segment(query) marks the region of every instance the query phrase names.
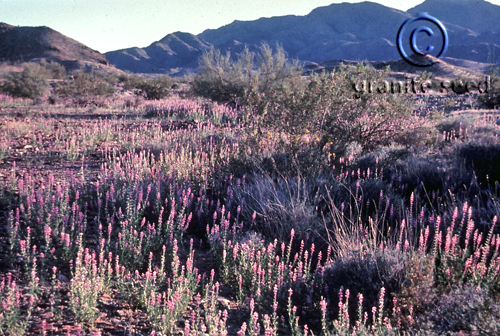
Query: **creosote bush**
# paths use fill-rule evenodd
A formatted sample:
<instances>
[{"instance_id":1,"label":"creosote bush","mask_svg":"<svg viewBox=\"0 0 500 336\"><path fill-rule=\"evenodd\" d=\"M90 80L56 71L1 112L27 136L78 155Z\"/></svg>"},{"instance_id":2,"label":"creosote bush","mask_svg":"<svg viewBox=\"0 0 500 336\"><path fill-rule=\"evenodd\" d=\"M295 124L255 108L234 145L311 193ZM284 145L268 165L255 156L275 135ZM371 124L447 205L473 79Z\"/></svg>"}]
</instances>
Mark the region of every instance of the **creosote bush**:
<instances>
[{"instance_id":1,"label":"creosote bush","mask_svg":"<svg viewBox=\"0 0 500 336\"><path fill-rule=\"evenodd\" d=\"M302 75L303 69L298 62L289 62L284 51L280 46L274 51L265 43L257 54L246 49L234 61L229 53L223 56L219 50L211 49L201 57L199 73L195 75L192 84L192 92L197 95L221 102L240 106L243 112L242 121L245 125L249 147L257 147L267 140L270 131L276 134L284 151L296 152L306 146L314 147L334 153L338 156L345 154L348 144L357 143L363 153L396 142L413 145L418 136L419 142L425 142L425 135L423 119L413 115L410 95L357 92L354 86L358 81L379 82L385 79L389 72L388 68L382 71L361 63L356 66L340 65L337 70L330 73L311 74L308 78Z\"/></svg>"},{"instance_id":2,"label":"creosote bush","mask_svg":"<svg viewBox=\"0 0 500 336\"><path fill-rule=\"evenodd\" d=\"M123 73L117 76L117 81L123 84L124 88L128 90L133 90L137 96L150 100L159 100L170 96L172 91L176 84L172 77L164 75L154 78L149 78L139 75L127 73Z\"/></svg>"},{"instance_id":3,"label":"creosote bush","mask_svg":"<svg viewBox=\"0 0 500 336\"><path fill-rule=\"evenodd\" d=\"M296 124L305 126L321 138L320 147L326 147L338 155L344 154L348 144L355 142L359 144L363 152L370 151L382 146L387 146L393 142L404 141L404 137L422 127L422 121L412 114L411 100L409 96L402 94L359 93L352 87L358 81L377 82L386 79L390 68L380 71L366 65L359 64L355 67L351 66L340 65L338 69L330 74L324 73L312 76L308 91L300 97L301 104L291 110L290 118L302 114L306 123L300 120Z\"/></svg>"},{"instance_id":4,"label":"creosote bush","mask_svg":"<svg viewBox=\"0 0 500 336\"><path fill-rule=\"evenodd\" d=\"M275 53L269 45L263 44L257 53L251 51L247 48L241 53L237 55L235 61L228 51L225 56L217 49L212 48L205 52L200 60L199 72L194 76L191 86L193 94L222 103L228 103L241 106L250 106L258 112L263 114L272 102L283 101L289 92L302 83L302 69L297 62L291 62L287 60L285 50L277 45Z\"/></svg>"},{"instance_id":5,"label":"creosote bush","mask_svg":"<svg viewBox=\"0 0 500 336\"><path fill-rule=\"evenodd\" d=\"M168 97L171 93L172 87L174 83L173 79L168 76L163 76L153 79L143 79L138 81L135 86L138 90L138 94L149 100L157 100L162 99Z\"/></svg>"}]
</instances>

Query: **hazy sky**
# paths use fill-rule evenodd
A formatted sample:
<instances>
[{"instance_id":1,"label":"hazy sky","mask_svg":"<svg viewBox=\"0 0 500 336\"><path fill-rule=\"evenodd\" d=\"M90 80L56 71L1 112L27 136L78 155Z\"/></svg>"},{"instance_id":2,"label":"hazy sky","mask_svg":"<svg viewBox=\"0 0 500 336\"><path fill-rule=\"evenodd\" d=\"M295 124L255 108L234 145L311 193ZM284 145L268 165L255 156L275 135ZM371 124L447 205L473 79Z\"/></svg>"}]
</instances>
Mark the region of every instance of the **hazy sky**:
<instances>
[{"instance_id":1,"label":"hazy sky","mask_svg":"<svg viewBox=\"0 0 500 336\"><path fill-rule=\"evenodd\" d=\"M339 0L248 0L242 1L220 0L46 0L0 0L0 21L13 25L28 26L48 26L92 48L102 52L131 47L144 47L172 32L180 31L196 34L210 28L216 28L230 23L235 20L247 21L265 17L279 16L291 14L298 15L305 15L315 8L345 1ZM423 0L373 0L383 5L405 11L423 2ZM500 0L489 0L489 2L500 5ZM356 0L348 2L362 2Z\"/></svg>"}]
</instances>

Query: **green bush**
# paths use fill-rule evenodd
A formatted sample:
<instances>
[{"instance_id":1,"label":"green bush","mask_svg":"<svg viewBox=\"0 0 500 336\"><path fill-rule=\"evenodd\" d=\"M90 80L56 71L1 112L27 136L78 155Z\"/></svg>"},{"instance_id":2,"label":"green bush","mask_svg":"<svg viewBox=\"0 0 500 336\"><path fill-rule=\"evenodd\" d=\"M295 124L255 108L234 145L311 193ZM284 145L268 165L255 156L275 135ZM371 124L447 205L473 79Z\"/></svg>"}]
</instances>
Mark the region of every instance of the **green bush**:
<instances>
[{"instance_id":1,"label":"green bush","mask_svg":"<svg viewBox=\"0 0 500 336\"><path fill-rule=\"evenodd\" d=\"M47 78L54 79L63 79L66 77L67 73L65 67L61 64L57 62L53 61L47 61L46 59L42 59L39 63L43 70L44 68Z\"/></svg>"},{"instance_id":2,"label":"green bush","mask_svg":"<svg viewBox=\"0 0 500 336\"><path fill-rule=\"evenodd\" d=\"M355 92L353 85L362 80L379 82L385 79L390 69L379 71L359 63L356 67L341 65L338 70L330 74L312 75L309 89L301 99L301 103L293 110L291 115L298 115L298 110L308 121L308 129L319 134L322 139L320 143L322 147L328 145L335 152L342 155L349 143L358 143L364 151L370 151L393 142L404 141L407 134L415 131L421 126L417 118L412 116L412 104L409 96L401 94L389 94L362 92Z\"/></svg>"},{"instance_id":3,"label":"green bush","mask_svg":"<svg viewBox=\"0 0 500 336\"><path fill-rule=\"evenodd\" d=\"M115 92L114 87L109 84L95 72L86 73L86 72L81 71L79 72L75 72L70 79L66 81L60 86L56 89L57 93L64 96L75 97L104 96L110 95Z\"/></svg>"},{"instance_id":4,"label":"green bush","mask_svg":"<svg viewBox=\"0 0 500 336\"><path fill-rule=\"evenodd\" d=\"M288 62L283 47L277 46L275 53L268 44L263 44L257 54L246 49L233 60L229 52L224 55L217 49L213 48L204 53L200 61L199 71L194 77L190 87L194 94L203 97L222 103L229 103L235 105L250 105L261 114L272 102L281 102L288 91L300 84L303 70L297 62Z\"/></svg>"},{"instance_id":5,"label":"green bush","mask_svg":"<svg viewBox=\"0 0 500 336\"><path fill-rule=\"evenodd\" d=\"M17 97L22 97L34 99L44 96L48 91L48 81L47 83L48 75L46 69L40 65L35 63L29 63L24 66L23 72L10 72L7 76L5 83L0 87L1 91Z\"/></svg>"},{"instance_id":6,"label":"green bush","mask_svg":"<svg viewBox=\"0 0 500 336\"><path fill-rule=\"evenodd\" d=\"M360 154L396 142L404 143L408 142L408 134L415 134L421 127L421 120L412 115L413 110L410 96L401 94L383 94L376 92L356 92L353 85L362 80L379 82L387 77L389 70L380 71L362 64L355 66L340 65L338 69L331 73L312 74L307 86L296 85L285 90L274 99L269 99L261 109L263 111L261 121L262 127L268 127L298 136L299 142L303 141L301 136L307 135L311 139L320 139L317 144L322 148L339 156L345 154L349 146L355 145L359 147ZM300 143L294 147L302 147Z\"/></svg>"},{"instance_id":7,"label":"green bush","mask_svg":"<svg viewBox=\"0 0 500 336\"><path fill-rule=\"evenodd\" d=\"M138 90L138 94L149 100L157 100L168 97L171 93L172 87L174 83L172 78L168 76L163 76L153 79L136 80L135 84L132 80L131 84L135 86Z\"/></svg>"},{"instance_id":8,"label":"green bush","mask_svg":"<svg viewBox=\"0 0 500 336\"><path fill-rule=\"evenodd\" d=\"M277 46L275 53L267 44L263 44L260 49L259 53L256 55L258 63L250 89L247 93L246 103L252 106L253 110L259 114L268 115L272 116L272 111L284 108L291 103L290 98L295 96L294 92L302 92L305 88L307 83L305 79L302 75L304 71L303 67L296 61L288 61L286 53L282 47Z\"/></svg>"},{"instance_id":9,"label":"green bush","mask_svg":"<svg viewBox=\"0 0 500 336\"><path fill-rule=\"evenodd\" d=\"M195 75L191 84L191 90L195 95L211 99L220 103L235 103L241 100L250 86L250 79L253 63L253 54L247 51L235 62L231 61L231 56L229 52L225 55L221 54L220 50L212 48L204 53L200 61L199 72Z\"/></svg>"},{"instance_id":10,"label":"green bush","mask_svg":"<svg viewBox=\"0 0 500 336\"><path fill-rule=\"evenodd\" d=\"M174 86L175 86L174 79L169 76L162 76L152 79L145 78L141 76L127 73L123 73L117 76L117 82L122 83L125 89L134 91L136 95L144 98L150 100L156 100L164 98L169 96Z\"/></svg>"},{"instance_id":11,"label":"green bush","mask_svg":"<svg viewBox=\"0 0 500 336\"><path fill-rule=\"evenodd\" d=\"M500 77L499 73L500 73L498 69L491 71L491 88L490 92L480 94L478 100L481 105L486 108L491 109L500 107Z\"/></svg>"},{"instance_id":12,"label":"green bush","mask_svg":"<svg viewBox=\"0 0 500 336\"><path fill-rule=\"evenodd\" d=\"M131 90L136 89L138 84L142 81L141 77L137 75L129 73L122 73L116 77L119 83L123 83L125 89L127 90Z\"/></svg>"},{"instance_id":13,"label":"green bush","mask_svg":"<svg viewBox=\"0 0 500 336\"><path fill-rule=\"evenodd\" d=\"M357 92L354 85L360 81L381 82L387 77L389 70L379 71L370 66L359 64L355 66L342 65L335 71L331 73L312 74L309 78L302 76L303 68L296 62L289 62L282 47L277 47L275 52L265 43L256 54L247 49L232 60L230 53L223 55L218 50L212 49L205 53L200 62L200 71L195 76L192 83L192 93L220 102L244 106L243 122L248 125L246 130L255 148L263 139L263 135L271 129L287 138L286 150L290 150L304 148L304 140L342 156L349 145L356 143L362 151L369 151L395 142L410 143L409 134L416 135L421 127L420 120L413 113L412 103L410 95L400 94L384 94L377 92Z\"/></svg>"}]
</instances>

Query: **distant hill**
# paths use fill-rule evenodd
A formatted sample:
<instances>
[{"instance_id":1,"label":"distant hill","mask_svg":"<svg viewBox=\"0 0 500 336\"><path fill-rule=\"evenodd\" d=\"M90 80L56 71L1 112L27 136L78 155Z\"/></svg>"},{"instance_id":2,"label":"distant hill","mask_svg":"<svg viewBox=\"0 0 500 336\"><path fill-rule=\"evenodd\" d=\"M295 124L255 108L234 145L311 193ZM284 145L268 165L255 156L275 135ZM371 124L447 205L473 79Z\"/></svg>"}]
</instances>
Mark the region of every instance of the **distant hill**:
<instances>
[{"instance_id":1,"label":"distant hill","mask_svg":"<svg viewBox=\"0 0 500 336\"><path fill-rule=\"evenodd\" d=\"M111 65L104 55L48 27L17 27L4 23L0 23L0 62L11 62L15 63L35 60L43 58L60 62L68 68L76 68L94 65L100 67L110 67Z\"/></svg>"},{"instance_id":2,"label":"distant hill","mask_svg":"<svg viewBox=\"0 0 500 336\"><path fill-rule=\"evenodd\" d=\"M188 33L177 32L172 34L169 34L159 41L153 43L149 46L145 48L129 48L106 53L106 56L112 64L121 69L133 72L152 73L160 73L177 74L187 68L196 68L198 58L204 50L210 47L210 44L196 36Z\"/></svg>"},{"instance_id":3,"label":"distant hill","mask_svg":"<svg viewBox=\"0 0 500 336\"><path fill-rule=\"evenodd\" d=\"M411 16L407 13L370 2L353 4L348 3L334 4L329 6L316 8L309 14L305 16L287 16L268 18L263 18L253 21L236 21L230 24L214 30L207 30L200 34L200 37L216 46L220 45L230 40L235 40L252 45L259 45L263 40L272 45L276 43L281 43L291 58L316 62L340 58L358 60L385 60L394 59L399 56L394 44L397 31L402 22Z\"/></svg>"},{"instance_id":4,"label":"distant hill","mask_svg":"<svg viewBox=\"0 0 500 336\"><path fill-rule=\"evenodd\" d=\"M450 34L450 39L448 51L445 56L449 57L487 63L495 63L500 65L500 6L495 5L483 0L426 0L421 4L408 10L409 14L416 15L421 12L427 12L442 21ZM460 28L468 29L468 33L464 34Z\"/></svg>"},{"instance_id":5,"label":"distant hill","mask_svg":"<svg viewBox=\"0 0 500 336\"><path fill-rule=\"evenodd\" d=\"M484 72L488 70L482 67L483 63L479 63L468 61L458 60L450 58L440 59L433 57L427 56L434 64L427 68L421 68L413 66L401 59L390 61L377 61L365 62L377 69L381 70L389 66L390 70L389 77L399 80L404 80L408 78L414 78L424 71L432 73L432 79L439 80L465 78L472 79L479 81L486 79ZM330 71L337 67L342 63L349 65L355 65L359 62L350 60L332 60L318 63L310 62L305 66L307 73L316 72L320 72L324 70Z\"/></svg>"},{"instance_id":6,"label":"distant hill","mask_svg":"<svg viewBox=\"0 0 500 336\"><path fill-rule=\"evenodd\" d=\"M307 15L303 16L290 15L247 21L237 21L219 28L207 30L196 36L191 34L176 32L145 48L132 48L109 52L104 55L120 69L138 72L184 73L187 69L196 69L196 60L208 47L214 46L224 51L238 52L246 45L254 49L264 41L270 44L281 43L290 58L313 62L323 62L335 59L346 59L358 61L384 61L400 59L395 43L397 31L403 22L417 13L426 11L443 22L449 34L449 46L446 57L484 63L492 61L500 65L500 7L482 0L428 0L423 3L405 12L371 2L334 4L317 8Z\"/></svg>"},{"instance_id":7,"label":"distant hill","mask_svg":"<svg viewBox=\"0 0 500 336\"><path fill-rule=\"evenodd\" d=\"M475 32L480 33L487 33L495 32L497 36L500 32L500 6L495 5L483 0L427 0L420 4L406 11L413 15L423 12L431 13L435 17L445 22L455 25L470 29ZM492 41L500 44L500 38ZM491 34L493 37L495 34Z\"/></svg>"}]
</instances>

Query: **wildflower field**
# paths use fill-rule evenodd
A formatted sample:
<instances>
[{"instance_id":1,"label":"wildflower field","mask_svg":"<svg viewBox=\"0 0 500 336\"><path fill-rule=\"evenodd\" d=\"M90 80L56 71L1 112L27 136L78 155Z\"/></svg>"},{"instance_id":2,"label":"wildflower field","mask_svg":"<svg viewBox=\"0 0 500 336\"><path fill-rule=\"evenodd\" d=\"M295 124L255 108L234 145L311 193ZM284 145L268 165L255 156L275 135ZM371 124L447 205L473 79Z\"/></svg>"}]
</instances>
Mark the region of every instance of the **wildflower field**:
<instances>
[{"instance_id":1,"label":"wildflower field","mask_svg":"<svg viewBox=\"0 0 500 336\"><path fill-rule=\"evenodd\" d=\"M29 98L0 94L0 335L495 335L500 333L500 140L499 110L485 109L443 111L439 105L428 109L426 95L350 95L352 77L384 78L388 73L360 66L307 77L297 75L297 65L281 61L283 56L263 47L255 77L243 57L234 64L215 52L205 55L199 75L166 94L140 94L149 88L143 83L132 88L128 77L95 85L82 94L62 79L49 81L53 91ZM149 86L168 85L159 79ZM447 94L448 103L459 95ZM57 84L63 88L54 99Z\"/></svg>"}]
</instances>

